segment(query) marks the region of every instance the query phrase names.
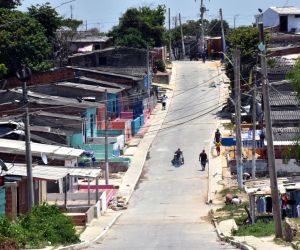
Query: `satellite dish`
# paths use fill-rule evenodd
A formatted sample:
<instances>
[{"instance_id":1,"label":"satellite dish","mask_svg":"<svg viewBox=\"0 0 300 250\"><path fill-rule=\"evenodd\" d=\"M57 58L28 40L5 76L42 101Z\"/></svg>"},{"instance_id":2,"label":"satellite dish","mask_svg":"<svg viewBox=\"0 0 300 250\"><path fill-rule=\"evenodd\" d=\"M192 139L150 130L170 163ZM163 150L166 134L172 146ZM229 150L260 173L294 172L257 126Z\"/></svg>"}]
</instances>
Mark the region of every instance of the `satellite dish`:
<instances>
[{"instance_id":1,"label":"satellite dish","mask_svg":"<svg viewBox=\"0 0 300 250\"><path fill-rule=\"evenodd\" d=\"M41 158L44 164L47 165L48 164L48 160L46 154L42 152L41 154Z\"/></svg>"},{"instance_id":2,"label":"satellite dish","mask_svg":"<svg viewBox=\"0 0 300 250\"><path fill-rule=\"evenodd\" d=\"M8 169L6 165L3 161L3 160L0 159L0 162L1 172L4 171L8 171Z\"/></svg>"}]
</instances>

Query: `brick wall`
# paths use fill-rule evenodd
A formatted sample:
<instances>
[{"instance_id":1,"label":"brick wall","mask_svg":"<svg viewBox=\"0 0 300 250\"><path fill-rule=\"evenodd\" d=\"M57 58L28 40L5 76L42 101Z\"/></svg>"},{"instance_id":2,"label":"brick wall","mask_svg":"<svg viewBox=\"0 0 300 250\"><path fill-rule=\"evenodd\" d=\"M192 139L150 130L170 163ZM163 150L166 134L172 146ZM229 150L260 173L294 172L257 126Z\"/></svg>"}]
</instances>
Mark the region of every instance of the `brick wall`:
<instances>
[{"instance_id":1,"label":"brick wall","mask_svg":"<svg viewBox=\"0 0 300 250\"><path fill-rule=\"evenodd\" d=\"M69 68L61 68L53 71L49 71L41 73L35 73L33 74L31 79L27 84L28 86L44 84L54 82L66 80L70 80L74 78L74 74L73 69ZM10 78L5 81L2 81L3 87L5 89L10 89L23 86L22 85L22 83L16 78Z\"/></svg>"}]
</instances>

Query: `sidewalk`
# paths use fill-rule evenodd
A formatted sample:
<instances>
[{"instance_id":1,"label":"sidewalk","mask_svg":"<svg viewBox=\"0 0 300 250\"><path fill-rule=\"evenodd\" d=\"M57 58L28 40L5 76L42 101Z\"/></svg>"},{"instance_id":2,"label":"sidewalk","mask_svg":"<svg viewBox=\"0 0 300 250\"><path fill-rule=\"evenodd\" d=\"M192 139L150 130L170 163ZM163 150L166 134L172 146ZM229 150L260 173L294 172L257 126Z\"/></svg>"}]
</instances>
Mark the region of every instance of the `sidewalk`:
<instances>
[{"instance_id":1,"label":"sidewalk","mask_svg":"<svg viewBox=\"0 0 300 250\"><path fill-rule=\"evenodd\" d=\"M276 244L273 240L275 236L265 237L244 236L234 237L231 234L231 230L236 227L235 221L232 219L224 220L219 223L215 220L213 220L216 230L218 236L221 240L226 241L240 249L250 250L264 250L268 249L273 250L273 249L284 250L290 250L294 248L288 246L284 246ZM225 171L223 171L223 168L227 168L227 164L225 155L223 150L221 148L221 155L218 157L213 143L211 143L211 150L209 158L208 185L207 204L220 205L220 201L218 201L218 194L227 184L226 178L229 176L224 176ZM224 103L228 95L228 88L221 84L219 103ZM222 135L226 134L227 130L225 131L223 124L228 122L228 120L218 120L217 125ZM211 208L213 209L219 208L216 206Z\"/></svg>"},{"instance_id":2,"label":"sidewalk","mask_svg":"<svg viewBox=\"0 0 300 250\"><path fill-rule=\"evenodd\" d=\"M130 149L132 153L130 166L124 176L118 190L117 196L122 196L126 203L128 203L132 195L139 180L151 145L163 123L168 111L170 102L172 101L173 94L173 90L175 86L176 72L176 68L173 64L171 79L168 90L166 92L167 97L168 95L166 110L162 111L159 103L152 112L150 119L145 126L149 126L148 130L144 134L143 138L133 138L133 142ZM86 228L80 236L81 243L69 246L57 248L63 250L73 250L87 247L100 239L117 220L122 214L122 212L109 209L98 219L94 219ZM46 248L50 250L54 248ZM133 146L135 150L132 150Z\"/></svg>"}]
</instances>

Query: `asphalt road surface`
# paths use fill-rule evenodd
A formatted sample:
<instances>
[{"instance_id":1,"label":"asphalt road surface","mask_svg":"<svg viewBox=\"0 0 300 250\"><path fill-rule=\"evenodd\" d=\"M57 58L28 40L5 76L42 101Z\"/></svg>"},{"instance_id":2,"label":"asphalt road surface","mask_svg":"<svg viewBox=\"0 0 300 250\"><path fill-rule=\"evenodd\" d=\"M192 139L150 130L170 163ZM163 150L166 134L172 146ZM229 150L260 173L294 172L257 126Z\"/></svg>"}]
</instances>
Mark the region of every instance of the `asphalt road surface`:
<instances>
[{"instance_id":1,"label":"asphalt road surface","mask_svg":"<svg viewBox=\"0 0 300 250\"><path fill-rule=\"evenodd\" d=\"M218 83L218 77L211 79L218 74L217 67L209 62L205 64L198 62L182 61L176 63L176 88L163 126L153 143L150 152L150 159L146 162L143 175L137 189L131 198L129 207L101 241L91 247L91 249L111 250L124 249L136 250L173 249L207 249L211 250L220 249L236 249L231 246L218 241L215 231L207 216L210 207L205 204L207 196L207 170L202 172L197 158L202 149L209 150L216 124L216 114L219 104L220 89ZM174 152L178 147L184 151L185 164L179 167L172 166L171 161ZM217 83L214 87L212 82Z\"/></svg>"}]
</instances>

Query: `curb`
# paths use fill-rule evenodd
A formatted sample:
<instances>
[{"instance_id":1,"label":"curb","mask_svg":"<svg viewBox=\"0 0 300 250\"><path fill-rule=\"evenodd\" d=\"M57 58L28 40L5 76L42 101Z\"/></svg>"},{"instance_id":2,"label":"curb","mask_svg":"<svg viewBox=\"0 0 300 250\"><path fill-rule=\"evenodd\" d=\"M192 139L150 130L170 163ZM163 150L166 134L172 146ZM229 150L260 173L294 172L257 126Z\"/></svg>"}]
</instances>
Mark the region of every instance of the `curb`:
<instances>
[{"instance_id":1,"label":"curb","mask_svg":"<svg viewBox=\"0 0 300 250\"><path fill-rule=\"evenodd\" d=\"M215 227L218 238L222 241L230 243L233 246L242 250L254 250L254 248L243 243L225 236L223 234L220 230L217 223L216 219L214 219L212 220L214 227Z\"/></svg>"},{"instance_id":2,"label":"curb","mask_svg":"<svg viewBox=\"0 0 300 250\"><path fill-rule=\"evenodd\" d=\"M73 250L78 249L85 248L94 243L103 237L108 231L112 226L113 225L115 224L118 219L123 213L121 212L117 214L113 219L104 229L95 239L89 241L85 241L77 244L71 245L64 247L58 248L58 250Z\"/></svg>"}]
</instances>

